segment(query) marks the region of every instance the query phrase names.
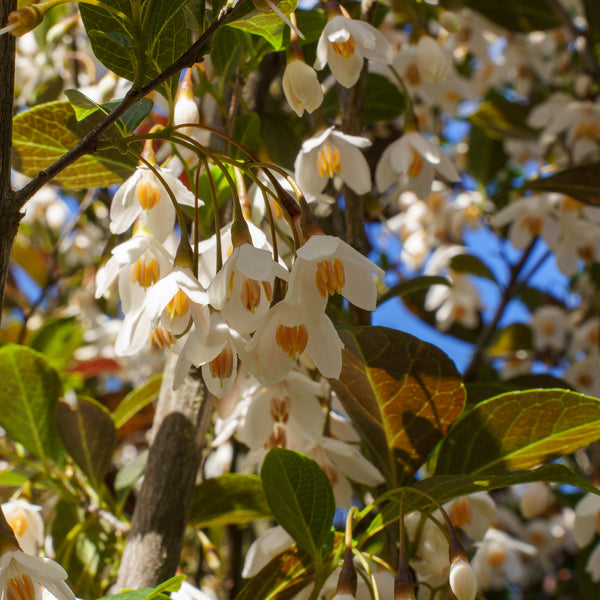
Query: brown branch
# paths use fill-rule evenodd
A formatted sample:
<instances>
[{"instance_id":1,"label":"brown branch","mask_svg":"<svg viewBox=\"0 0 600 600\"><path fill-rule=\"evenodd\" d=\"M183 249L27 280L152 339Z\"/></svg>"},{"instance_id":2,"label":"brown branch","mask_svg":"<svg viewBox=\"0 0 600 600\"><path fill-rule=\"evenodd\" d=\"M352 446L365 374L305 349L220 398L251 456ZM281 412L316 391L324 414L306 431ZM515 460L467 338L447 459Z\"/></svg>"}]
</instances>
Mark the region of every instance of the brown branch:
<instances>
[{"instance_id":1,"label":"brown branch","mask_svg":"<svg viewBox=\"0 0 600 600\"><path fill-rule=\"evenodd\" d=\"M202 380L189 375L176 392L171 389L177 356L171 354L167 360L152 431L152 438L148 461L141 490L136 500L131 529L124 551L116 585L117 589L153 587L174 575L179 564L185 529L188 520L194 488L212 412L214 398L208 394Z\"/></svg>"}]
</instances>

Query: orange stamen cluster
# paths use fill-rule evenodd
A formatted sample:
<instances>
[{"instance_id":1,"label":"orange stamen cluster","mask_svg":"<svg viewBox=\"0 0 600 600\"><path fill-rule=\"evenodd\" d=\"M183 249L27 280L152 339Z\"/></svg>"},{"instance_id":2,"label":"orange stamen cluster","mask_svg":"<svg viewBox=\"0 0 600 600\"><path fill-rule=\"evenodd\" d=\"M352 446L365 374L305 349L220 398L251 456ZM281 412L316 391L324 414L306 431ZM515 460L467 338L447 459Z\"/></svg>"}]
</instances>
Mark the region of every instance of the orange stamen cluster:
<instances>
[{"instance_id":1,"label":"orange stamen cluster","mask_svg":"<svg viewBox=\"0 0 600 600\"><path fill-rule=\"evenodd\" d=\"M246 278L243 279L240 291L240 296L243 307L249 312L253 313L260 303L261 297L261 285L257 280Z\"/></svg>"},{"instance_id":2,"label":"orange stamen cluster","mask_svg":"<svg viewBox=\"0 0 600 600\"><path fill-rule=\"evenodd\" d=\"M413 149L413 158L411 163L408 169L408 173L409 177L413 179L417 177L421 172L423 168L424 164L424 160L422 156L417 152Z\"/></svg>"},{"instance_id":3,"label":"orange stamen cluster","mask_svg":"<svg viewBox=\"0 0 600 600\"><path fill-rule=\"evenodd\" d=\"M160 266L154 258L147 262L143 256L130 266L130 278L132 283L137 283L144 288L148 288L158 281L160 274Z\"/></svg>"},{"instance_id":4,"label":"orange stamen cluster","mask_svg":"<svg viewBox=\"0 0 600 600\"><path fill-rule=\"evenodd\" d=\"M176 342L176 338L163 326L159 324L156 329L152 330L150 334L150 342L151 346L155 346L161 349L169 348Z\"/></svg>"},{"instance_id":5,"label":"orange stamen cluster","mask_svg":"<svg viewBox=\"0 0 600 600\"><path fill-rule=\"evenodd\" d=\"M318 263L315 275L316 286L319 293L324 298L335 293L341 293L343 287L345 282L345 274L343 264L339 259L335 258L333 261L329 260L324 260Z\"/></svg>"},{"instance_id":6,"label":"orange stamen cluster","mask_svg":"<svg viewBox=\"0 0 600 600\"><path fill-rule=\"evenodd\" d=\"M219 379L222 387L224 381L230 378L233 372L234 362L234 355L227 347L221 351L221 353L209 363L209 367L211 375L214 379Z\"/></svg>"},{"instance_id":7,"label":"orange stamen cluster","mask_svg":"<svg viewBox=\"0 0 600 600\"><path fill-rule=\"evenodd\" d=\"M452 507L451 511L449 513L449 517L453 525L459 529L472 522L472 507L470 502L466 498L461 498L456 500Z\"/></svg>"},{"instance_id":8,"label":"orange stamen cluster","mask_svg":"<svg viewBox=\"0 0 600 600\"><path fill-rule=\"evenodd\" d=\"M143 210L150 210L160 201L160 190L152 178L147 176L142 178L142 179L137 186L136 190L137 198Z\"/></svg>"},{"instance_id":9,"label":"orange stamen cluster","mask_svg":"<svg viewBox=\"0 0 600 600\"><path fill-rule=\"evenodd\" d=\"M171 322L174 318L183 316L188 310L190 305L190 301L188 296L179 288L177 292L170 301L165 309L170 318Z\"/></svg>"},{"instance_id":10,"label":"orange stamen cluster","mask_svg":"<svg viewBox=\"0 0 600 600\"><path fill-rule=\"evenodd\" d=\"M289 327L280 324L276 331L276 342L289 357L294 358L303 352L306 348L308 337L308 333L305 325L301 325Z\"/></svg>"},{"instance_id":11,"label":"orange stamen cluster","mask_svg":"<svg viewBox=\"0 0 600 600\"><path fill-rule=\"evenodd\" d=\"M344 58L348 58L354 55L355 51L355 42L351 34L346 42L332 42L332 47L335 53L343 57Z\"/></svg>"},{"instance_id":12,"label":"orange stamen cluster","mask_svg":"<svg viewBox=\"0 0 600 600\"><path fill-rule=\"evenodd\" d=\"M36 595L35 592L35 585L31 577L27 573L23 573L22 575L10 578L6 587L6 594L7 600L35 600Z\"/></svg>"},{"instance_id":13,"label":"orange stamen cluster","mask_svg":"<svg viewBox=\"0 0 600 600\"><path fill-rule=\"evenodd\" d=\"M289 421L290 405L291 402L289 397L286 397L282 399L278 399L272 398L270 406L270 411L272 420L276 423L281 423L285 424Z\"/></svg>"},{"instance_id":14,"label":"orange stamen cluster","mask_svg":"<svg viewBox=\"0 0 600 600\"><path fill-rule=\"evenodd\" d=\"M340 153L337 148L333 149L330 145L325 145L318 155L317 164L318 171L321 177L332 178L335 173L341 173Z\"/></svg>"},{"instance_id":15,"label":"orange stamen cluster","mask_svg":"<svg viewBox=\"0 0 600 600\"><path fill-rule=\"evenodd\" d=\"M527 230L532 236L536 236L540 233L542 226L542 218L532 215L526 215L521 219L520 223L520 227Z\"/></svg>"}]
</instances>

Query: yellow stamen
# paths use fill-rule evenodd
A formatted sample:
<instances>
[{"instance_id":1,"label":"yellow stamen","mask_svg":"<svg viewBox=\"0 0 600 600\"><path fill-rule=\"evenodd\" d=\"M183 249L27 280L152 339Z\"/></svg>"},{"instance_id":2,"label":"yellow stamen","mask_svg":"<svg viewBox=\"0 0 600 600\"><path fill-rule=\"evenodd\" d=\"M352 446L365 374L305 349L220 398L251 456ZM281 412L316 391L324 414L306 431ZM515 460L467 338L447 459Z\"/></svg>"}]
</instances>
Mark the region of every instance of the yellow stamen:
<instances>
[{"instance_id":1,"label":"yellow stamen","mask_svg":"<svg viewBox=\"0 0 600 600\"><path fill-rule=\"evenodd\" d=\"M354 55L355 49L355 42L351 34L346 42L332 42L332 47L335 53L343 57L344 58L348 58Z\"/></svg>"},{"instance_id":2,"label":"yellow stamen","mask_svg":"<svg viewBox=\"0 0 600 600\"><path fill-rule=\"evenodd\" d=\"M161 349L168 348L172 346L176 342L176 338L163 326L159 324L150 334L150 342L151 346L155 346Z\"/></svg>"},{"instance_id":3,"label":"yellow stamen","mask_svg":"<svg viewBox=\"0 0 600 600\"><path fill-rule=\"evenodd\" d=\"M261 296L261 287L258 281L251 279L245 278L241 285L240 296L243 307L249 312L254 313L256 307L260 304Z\"/></svg>"},{"instance_id":4,"label":"yellow stamen","mask_svg":"<svg viewBox=\"0 0 600 600\"><path fill-rule=\"evenodd\" d=\"M136 188L136 192L138 200L143 210L150 210L160 201L160 190L154 180L152 175L149 173L144 175Z\"/></svg>"},{"instance_id":5,"label":"yellow stamen","mask_svg":"<svg viewBox=\"0 0 600 600\"><path fill-rule=\"evenodd\" d=\"M520 227L529 231L532 236L536 236L540 233L542 226L542 219L533 215L527 215L523 217L520 223Z\"/></svg>"},{"instance_id":6,"label":"yellow stamen","mask_svg":"<svg viewBox=\"0 0 600 600\"><path fill-rule=\"evenodd\" d=\"M282 399L277 399L273 398L271 401L270 411L272 420L276 423L281 423L285 424L289 421L290 406L291 402L289 397L286 397Z\"/></svg>"},{"instance_id":7,"label":"yellow stamen","mask_svg":"<svg viewBox=\"0 0 600 600\"><path fill-rule=\"evenodd\" d=\"M596 259L596 253L594 245L595 244L589 243L584 245L576 247L576 253L584 262L589 263Z\"/></svg>"},{"instance_id":8,"label":"yellow stamen","mask_svg":"<svg viewBox=\"0 0 600 600\"><path fill-rule=\"evenodd\" d=\"M318 155L317 162L317 166L320 176L330 178L336 173L341 173L340 154L338 148L332 149L329 145L325 145Z\"/></svg>"},{"instance_id":9,"label":"yellow stamen","mask_svg":"<svg viewBox=\"0 0 600 600\"><path fill-rule=\"evenodd\" d=\"M35 600L36 597L34 583L30 576L26 572L21 575L9 579L6 588L6 592L7 600Z\"/></svg>"},{"instance_id":10,"label":"yellow stamen","mask_svg":"<svg viewBox=\"0 0 600 600\"><path fill-rule=\"evenodd\" d=\"M410 63L405 70L403 78L409 85L414 86L419 86L421 82L421 76L418 68L415 63Z\"/></svg>"},{"instance_id":11,"label":"yellow stamen","mask_svg":"<svg viewBox=\"0 0 600 600\"><path fill-rule=\"evenodd\" d=\"M324 298L335 293L341 293L343 287L345 282L345 274L343 264L339 259L335 258L333 262L329 260L325 260L318 263L315 275L316 286L319 293Z\"/></svg>"},{"instance_id":12,"label":"yellow stamen","mask_svg":"<svg viewBox=\"0 0 600 600\"><path fill-rule=\"evenodd\" d=\"M502 566L505 562L507 557L506 553L503 549L499 548L489 552L486 556L486 561L490 567L496 568Z\"/></svg>"},{"instance_id":13,"label":"yellow stamen","mask_svg":"<svg viewBox=\"0 0 600 600\"><path fill-rule=\"evenodd\" d=\"M227 348L222 350L220 354L209 363L210 375L215 379L219 378L221 387L222 387L225 380L230 378L233 372L234 362L234 354Z\"/></svg>"},{"instance_id":14,"label":"yellow stamen","mask_svg":"<svg viewBox=\"0 0 600 600\"><path fill-rule=\"evenodd\" d=\"M261 283L267 300L270 303L272 300L273 296L273 292L272 287L270 283L266 281L262 281Z\"/></svg>"},{"instance_id":15,"label":"yellow stamen","mask_svg":"<svg viewBox=\"0 0 600 600\"><path fill-rule=\"evenodd\" d=\"M449 514L450 520L455 527L462 528L471 522L472 518L472 507L470 502L465 498L461 498L456 500Z\"/></svg>"},{"instance_id":16,"label":"yellow stamen","mask_svg":"<svg viewBox=\"0 0 600 600\"><path fill-rule=\"evenodd\" d=\"M130 268L130 278L132 283L138 283L141 287L146 288L150 287L159 279L160 273L160 269L159 265L155 259L151 259L148 263L143 256L135 262Z\"/></svg>"},{"instance_id":17,"label":"yellow stamen","mask_svg":"<svg viewBox=\"0 0 600 600\"><path fill-rule=\"evenodd\" d=\"M282 324L278 326L276 333L276 342L289 357L295 358L305 350L307 344L308 334L306 327L303 325L288 327Z\"/></svg>"},{"instance_id":18,"label":"yellow stamen","mask_svg":"<svg viewBox=\"0 0 600 600\"><path fill-rule=\"evenodd\" d=\"M177 292L170 301L165 309L170 318L171 322L174 318L183 316L187 311L189 309L190 303L189 297L179 288Z\"/></svg>"},{"instance_id":19,"label":"yellow stamen","mask_svg":"<svg viewBox=\"0 0 600 600\"><path fill-rule=\"evenodd\" d=\"M24 513L17 513L13 518L8 519L8 523L14 532L18 536L22 536L28 528L29 524L27 517Z\"/></svg>"},{"instance_id":20,"label":"yellow stamen","mask_svg":"<svg viewBox=\"0 0 600 600\"><path fill-rule=\"evenodd\" d=\"M421 172L423 168L424 164L424 160L422 156L417 152L413 149L413 158L411 163L408 169L408 174L411 179L416 178Z\"/></svg>"}]
</instances>

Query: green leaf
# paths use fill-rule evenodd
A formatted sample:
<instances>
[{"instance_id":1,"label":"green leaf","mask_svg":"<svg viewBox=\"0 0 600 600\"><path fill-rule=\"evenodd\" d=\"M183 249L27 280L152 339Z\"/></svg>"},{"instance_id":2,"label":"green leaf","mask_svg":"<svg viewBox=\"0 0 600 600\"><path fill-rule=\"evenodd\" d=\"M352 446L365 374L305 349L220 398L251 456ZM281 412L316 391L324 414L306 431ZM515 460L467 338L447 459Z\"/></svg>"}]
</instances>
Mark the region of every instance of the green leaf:
<instances>
[{"instance_id":1,"label":"green leaf","mask_svg":"<svg viewBox=\"0 0 600 600\"><path fill-rule=\"evenodd\" d=\"M46 320L43 325L35 334L30 343L31 348L41 353L55 369L62 369L70 361L76 349L80 347L83 341L83 332L75 317L65 317Z\"/></svg>"},{"instance_id":2,"label":"green leaf","mask_svg":"<svg viewBox=\"0 0 600 600\"><path fill-rule=\"evenodd\" d=\"M211 53L211 60L216 73L225 81L231 79L238 69L244 54L243 47L247 44L242 44L242 41L245 36L250 38L249 34L226 27L225 27L218 30L213 39L213 49Z\"/></svg>"},{"instance_id":3,"label":"green leaf","mask_svg":"<svg viewBox=\"0 0 600 600\"><path fill-rule=\"evenodd\" d=\"M446 278L438 276L417 276L397 284L390 288L383 294L379 298L377 304L380 305L392 298L400 297L406 294L410 294L415 292L429 289L432 285L442 285L451 286L451 282Z\"/></svg>"},{"instance_id":4,"label":"green leaf","mask_svg":"<svg viewBox=\"0 0 600 600\"><path fill-rule=\"evenodd\" d=\"M297 21L297 28L304 34L305 39L300 41L301 45L305 46L318 40L327 22L327 20L324 9L315 7L310 10L296 10L295 13Z\"/></svg>"},{"instance_id":5,"label":"green leaf","mask_svg":"<svg viewBox=\"0 0 600 600\"><path fill-rule=\"evenodd\" d=\"M178 591L186 577L187 576L183 575L177 575L171 578L154 588L145 588L137 590L132 590L126 591L116 594L104 596L98 600L153 600L160 597L163 600L169 600L168 592Z\"/></svg>"},{"instance_id":6,"label":"green leaf","mask_svg":"<svg viewBox=\"0 0 600 600\"><path fill-rule=\"evenodd\" d=\"M252 13L249 17L234 21L228 24L231 27L247 31L250 33L263 37L277 51L284 49L283 41L284 37L284 31L287 27L283 20L271 10L267 12L258 12ZM297 0L282 0L277 3L277 7L288 17L296 8Z\"/></svg>"},{"instance_id":7,"label":"green leaf","mask_svg":"<svg viewBox=\"0 0 600 600\"><path fill-rule=\"evenodd\" d=\"M363 121L365 125L372 125L379 122L386 121L391 121L399 117L405 110L405 100L404 96L394 84L385 76L374 73L368 73L367 78L363 115Z\"/></svg>"},{"instance_id":8,"label":"green leaf","mask_svg":"<svg viewBox=\"0 0 600 600\"><path fill-rule=\"evenodd\" d=\"M443 0L440 4L446 8L457 8L465 6L477 11L490 20L512 32L520 32L543 31L561 26L562 23L549 3L544 0L528 0L524 2L520 0Z\"/></svg>"},{"instance_id":9,"label":"green leaf","mask_svg":"<svg viewBox=\"0 0 600 600\"><path fill-rule=\"evenodd\" d=\"M437 455L436 475L449 474L484 474L513 469L526 469L552 459L572 452L600 438L600 400L563 389L548 390L528 390L500 395L478 404L452 427L440 445Z\"/></svg>"},{"instance_id":10,"label":"green leaf","mask_svg":"<svg viewBox=\"0 0 600 600\"><path fill-rule=\"evenodd\" d=\"M99 488L110 467L113 453L117 443L117 434L115 426L108 410L91 398L78 397L75 406L62 402L58 403L57 420L58 429L66 449L81 469L89 478L95 489Z\"/></svg>"},{"instance_id":11,"label":"green leaf","mask_svg":"<svg viewBox=\"0 0 600 600\"><path fill-rule=\"evenodd\" d=\"M562 170L548 176L535 179L527 182L523 187L524 190L533 190L549 192L559 192L570 196L581 202L594 206L600 206L600 162L595 162Z\"/></svg>"},{"instance_id":12,"label":"green leaf","mask_svg":"<svg viewBox=\"0 0 600 600\"><path fill-rule=\"evenodd\" d=\"M227 473L215 478L206 480L196 487L193 498L189 523L195 527L206 527L218 525L241 524L260 519L273 518L260 479L257 475Z\"/></svg>"},{"instance_id":13,"label":"green leaf","mask_svg":"<svg viewBox=\"0 0 600 600\"><path fill-rule=\"evenodd\" d=\"M338 380L329 381L359 432L375 463L385 475L390 486L394 487L410 479L462 411L465 403L465 392L460 375L453 363L440 349L403 332L383 327L352 327L338 330L345 345L342 370Z\"/></svg>"},{"instance_id":14,"label":"green leaf","mask_svg":"<svg viewBox=\"0 0 600 600\"><path fill-rule=\"evenodd\" d=\"M501 330L497 330L490 345L486 351L488 356L496 358L502 358L508 356L512 356L517 350L533 350L533 344L531 328L523 323L513 323Z\"/></svg>"},{"instance_id":15,"label":"green leaf","mask_svg":"<svg viewBox=\"0 0 600 600\"><path fill-rule=\"evenodd\" d=\"M449 268L455 271L463 273L468 273L480 277L486 278L492 281L496 282L494 275L488 267L482 260L475 256L470 254L460 254L452 257L449 263Z\"/></svg>"},{"instance_id":16,"label":"green leaf","mask_svg":"<svg viewBox=\"0 0 600 600\"><path fill-rule=\"evenodd\" d=\"M121 509L126 502L130 492L145 471L148 459L148 449L140 451L132 461L124 465L116 474L114 483L117 501Z\"/></svg>"},{"instance_id":17,"label":"green leaf","mask_svg":"<svg viewBox=\"0 0 600 600\"><path fill-rule=\"evenodd\" d=\"M117 429L121 428L124 424L138 412L157 398L160 388L162 380L162 374L158 374L130 392L123 398L113 413L112 418Z\"/></svg>"},{"instance_id":18,"label":"green leaf","mask_svg":"<svg viewBox=\"0 0 600 600\"><path fill-rule=\"evenodd\" d=\"M77 123L74 109L68 101L60 101L37 106L16 115L13 121L13 165L16 170L26 175L33 177L56 161L77 144L93 125L86 120ZM135 169L136 163L135 159L128 155L123 155L115 150L108 150L84 156L62 171L54 181L68 189L77 189L103 187L113 184L121 183ZM118 136L118 131L114 127L112 131Z\"/></svg>"},{"instance_id":19,"label":"green leaf","mask_svg":"<svg viewBox=\"0 0 600 600\"><path fill-rule=\"evenodd\" d=\"M485 185L505 166L508 156L504 150L503 141L489 135L483 128L476 125L472 125L469 138L469 143L467 155L468 163L468 170L473 177L480 183Z\"/></svg>"},{"instance_id":20,"label":"green leaf","mask_svg":"<svg viewBox=\"0 0 600 600\"><path fill-rule=\"evenodd\" d=\"M260 142L260 129L261 127L260 118L257 113L253 112L241 115L235 121L233 133L233 138L250 151L253 152L257 149ZM233 158L245 159L249 156L238 148L234 148L232 152Z\"/></svg>"},{"instance_id":21,"label":"green leaf","mask_svg":"<svg viewBox=\"0 0 600 600\"><path fill-rule=\"evenodd\" d=\"M538 139L539 131L527 126L526 121L530 108L514 102L510 102L497 94L493 99L483 102L475 113L467 119L474 125L482 129L486 135L497 140L501 141L507 137L523 139Z\"/></svg>"},{"instance_id":22,"label":"green leaf","mask_svg":"<svg viewBox=\"0 0 600 600\"><path fill-rule=\"evenodd\" d=\"M317 562L330 551L332 538L331 534L335 507L332 488L327 477L315 461L299 453L275 447L265 457L260 473L266 497L272 513L279 523L306 552Z\"/></svg>"},{"instance_id":23,"label":"green leaf","mask_svg":"<svg viewBox=\"0 0 600 600\"><path fill-rule=\"evenodd\" d=\"M508 471L487 475L483 477L475 475L447 475L430 477L416 483L413 487L417 490L427 493L441 503L447 502L457 497L483 491L489 491L519 484L541 481L571 485L598 494L598 489L566 466L560 464L544 465L537 469ZM382 510L371 522L365 531L363 539L371 537L399 518L398 506L394 503L385 506ZM416 508L427 510L433 510L436 506L424 496L406 489L405 501Z\"/></svg>"},{"instance_id":24,"label":"green leaf","mask_svg":"<svg viewBox=\"0 0 600 600\"><path fill-rule=\"evenodd\" d=\"M33 455L45 462L52 461L61 467L64 463L64 451L57 429L55 419L57 406L62 389L59 376L42 355L26 347L13 344L8 344L0 348L0 404L3 408L0 412L0 424L11 438L22 445Z\"/></svg>"}]
</instances>

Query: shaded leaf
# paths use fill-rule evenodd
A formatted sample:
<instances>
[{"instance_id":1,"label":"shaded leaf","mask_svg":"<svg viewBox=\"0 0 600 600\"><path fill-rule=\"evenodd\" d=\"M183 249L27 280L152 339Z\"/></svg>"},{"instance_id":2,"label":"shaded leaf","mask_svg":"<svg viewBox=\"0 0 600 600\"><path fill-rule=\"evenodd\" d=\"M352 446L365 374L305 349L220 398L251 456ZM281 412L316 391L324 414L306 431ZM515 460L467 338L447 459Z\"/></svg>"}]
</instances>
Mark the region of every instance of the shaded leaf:
<instances>
[{"instance_id":1,"label":"shaded leaf","mask_svg":"<svg viewBox=\"0 0 600 600\"><path fill-rule=\"evenodd\" d=\"M572 485L591 492L599 493L598 489L566 466L559 464L553 464L530 470L518 470L502 472L487 475L483 478L477 475L447 475L430 477L416 483L413 487L418 490L427 493L442 504L458 497L478 492L498 489L519 484L541 481ZM397 504L392 503L385 506L379 514L371 521L364 534L365 539L379 532L389 524L399 518L398 508ZM407 489L405 499L411 506L425 510L433 510L436 506L425 497Z\"/></svg>"},{"instance_id":2,"label":"shaded leaf","mask_svg":"<svg viewBox=\"0 0 600 600\"><path fill-rule=\"evenodd\" d=\"M131 490L143 474L147 464L149 451L147 449L140 451L132 461L124 465L116 474L114 483L117 501L121 507L125 504Z\"/></svg>"},{"instance_id":3,"label":"shaded leaf","mask_svg":"<svg viewBox=\"0 0 600 600\"><path fill-rule=\"evenodd\" d=\"M533 350L532 332L531 328L523 323L513 323L508 326L496 332L489 347L487 348L486 352L488 356L496 358L511 356L518 350Z\"/></svg>"},{"instance_id":4,"label":"shaded leaf","mask_svg":"<svg viewBox=\"0 0 600 600\"><path fill-rule=\"evenodd\" d=\"M253 152L257 149L260 142L261 127L260 118L257 113L251 112L239 116L236 120L234 125L233 138L250 151ZM238 148L232 149L232 157L244 160L248 155Z\"/></svg>"},{"instance_id":5,"label":"shaded leaf","mask_svg":"<svg viewBox=\"0 0 600 600\"><path fill-rule=\"evenodd\" d=\"M110 414L107 409L90 398L78 397L75 406L62 402L58 403L57 420L58 429L66 449L84 473L88 476L94 487L98 489L110 467L112 457L117 441L117 432Z\"/></svg>"},{"instance_id":6,"label":"shaded leaf","mask_svg":"<svg viewBox=\"0 0 600 600\"><path fill-rule=\"evenodd\" d=\"M532 190L563 193L572 197L581 202L594 206L600 206L600 162L595 162L562 170L546 177L541 177L527 182L523 187L524 190Z\"/></svg>"},{"instance_id":7,"label":"shaded leaf","mask_svg":"<svg viewBox=\"0 0 600 600\"><path fill-rule=\"evenodd\" d=\"M375 463L386 476L392 487L410 479L461 412L465 402L465 392L460 375L453 363L440 349L406 333L382 327L355 327L338 330L346 347L343 351L343 365L339 380L329 380L332 386L358 430Z\"/></svg>"},{"instance_id":8,"label":"shaded leaf","mask_svg":"<svg viewBox=\"0 0 600 600\"><path fill-rule=\"evenodd\" d=\"M539 131L528 126L526 120L530 110L528 106L508 101L497 94L493 99L483 102L475 113L469 116L468 120L474 125L479 127L489 136L501 141L507 137L523 139L538 139Z\"/></svg>"},{"instance_id":9,"label":"shaded leaf","mask_svg":"<svg viewBox=\"0 0 600 600\"><path fill-rule=\"evenodd\" d=\"M206 480L196 487L193 497L189 523L195 527L207 527L216 525L235 524L240 524L259 519L273 518L265 495L260 478L256 475L232 473L227 473L215 478Z\"/></svg>"},{"instance_id":10,"label":"shaded leaf","mask_svg":"<svg viewBox=\"0 0 600 600\"><path fill-rule=\"evenodd\" d=\"M446 278L439 276L417 276L394 285L378 298L377 304L380 305L392 298L428 289L434 285L442 285L451 286L451 282Z\"/></svg>"},{"instance_id":11,"label":"shaded leaf","mask_svg":"<svg viewBox=\"0 0 600 600\"><path fill-rule=\"evenodd\" d=\"M53 461L60 466L64 464L64 450L59 437L55 420L57 406L62 389L59 376L42 355L26 347L12 344L8 344L0 348L0 404L3 408L0 412L0 424L11 438L22 445L32 454L43 461Z\"/></svg>"},{"instance_id":12,"label":"shaded leaf","mask_svg":"<svg viewBox=\"0 0 600 600\"><path fill-rule=\"evenodd\" d=\"M470 254L462 254L451 257L448 267L457 272L467 273L484 278L497 282L493 274L486 264L479 258Z\"/></svg>"},{"instance_id":13,"label":"shaded leaf","mask_svg":"<svg viewBox=\"0 0 600 600\"><path fill-rule=\"evenodd\" d=\"M500 395L478 404L452 427L440 445L435 468L435 475L450 474L490 473L512 469L526 469L551 459L574 451L600 438L600 400L563 389L548 390L528 390Z\"/></svg>"},{"instance_id":14,"label":"shaded leaf","mask_svg":"<svg viewBox=\"0 0 600 600\"><path fill-rule=\"evenodd\" d=\"M158 397L162 380L162 374L158 374L147 381L142 385L128 393L119 404L112 416L115 427L119 429L138 412Z\"/></svg>"},{"instance_id":15,"label":"shaded leaf","mask_svg":"<svg viewBox=\"0 0 600 600\"><path fill-rule=\"evenodd\" d=\"M272 448L264 459L260 474L268 504L276 520L314 560L320 562L320 558L330 550L332 537L332 528L335 506L332 488L327 477L315 461L297 452L279 448Z\"/></svg>"},{"instance_id":16,"label":"shaded leaf","mask_svg":"<svg viewBox=\"0 0 600 600\"><path fill-rule=\"evenodd\" d=\"M502 140L490 135L481 127L476 125L472 125L469 137L469 143L467 155L468 163L468 171L476 180L484 185L488 183L505 165L508 157L504 149L504 145Z\"/></svg>"},{"instance_id":17,"label":"shaded leaf","mask_svg":"<svg viewBox=\"0 0 600 600\"><path fill-rule=\"evenodd\" d=\"M48 167L76 145L93 125L85 120L78 123L75 117L75 112L69 101L60 101L37 106L16 115L13 121L13 165L17 171L32 177ZM68 189L76 189L102 187L122 182L136 167L135 159L114 150L108 150L84 156L65 169L55 178L56 182Z\"/></svg>"}]
</instances>

